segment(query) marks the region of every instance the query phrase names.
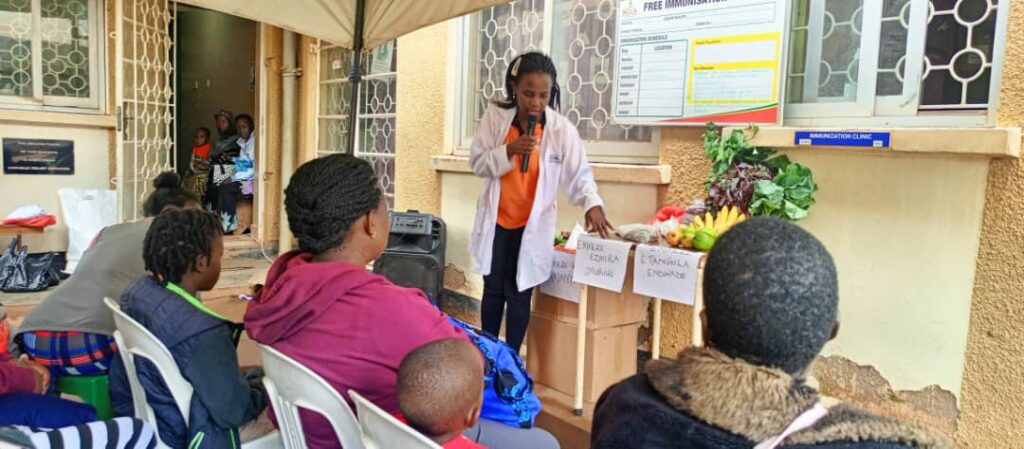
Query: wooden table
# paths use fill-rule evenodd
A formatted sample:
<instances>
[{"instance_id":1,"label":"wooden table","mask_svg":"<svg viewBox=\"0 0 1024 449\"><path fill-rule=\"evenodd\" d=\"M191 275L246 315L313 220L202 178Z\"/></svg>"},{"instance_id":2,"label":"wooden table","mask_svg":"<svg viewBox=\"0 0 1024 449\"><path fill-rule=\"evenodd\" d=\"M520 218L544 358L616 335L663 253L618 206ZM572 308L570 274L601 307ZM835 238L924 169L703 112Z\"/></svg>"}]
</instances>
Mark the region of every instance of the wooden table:
<instances>
[{"instance_id":1,"label":"wooden table","mask_svg":"<svg viewBox=\"0 0 1024 449\"><path fill-rule=\"evenodd\" d=\"M44 232L44 228L29 227L16 225L8 225L0 224L0 235L6 236L9 235L41 234Z\"/></svg>"}]
</instances>

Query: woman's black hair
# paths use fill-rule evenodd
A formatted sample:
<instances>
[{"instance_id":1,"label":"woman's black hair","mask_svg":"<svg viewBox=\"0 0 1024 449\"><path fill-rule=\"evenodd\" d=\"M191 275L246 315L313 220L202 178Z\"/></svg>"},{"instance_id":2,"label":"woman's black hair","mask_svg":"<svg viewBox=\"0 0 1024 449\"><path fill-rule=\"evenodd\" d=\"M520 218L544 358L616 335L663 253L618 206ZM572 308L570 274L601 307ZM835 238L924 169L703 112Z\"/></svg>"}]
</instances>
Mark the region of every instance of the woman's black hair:
<instances>
[{"instance_id":1,"label":"woman's black hair","mask_svg":"<svg viewBox=\"0 0 1024 449\"><path fill-rule=\"evenodd\" d=\"M557 72L552 59L543 53L537 52L528 52L520 55L511 62L506 72L505 82L506 100L497 104L504 109L514 109L517 105L513 84L518 82L525 75L531 73L545 73L551 76L552 86L549 98L549 106L556 110L560 110L560 89L557 79Z\"/></svg>"},{"instance_id":2,"label":"woman's black hair","mask_svg":"<svg viewBox=\"0 0 1024 449\"><path fill-rule=\"evenodd\" d=\"M247 114L240 114L234 118L234 122L242 121L246 122L249 127L250 131L254 131L255 127L253 117Z\"/></svg>"},{"instance_id":3,"label":"woman's black hair","mask_svg":"<svg viewBox=\"0 0 1024 449\"><path fill-rule=\"evenodd\" d=\"M153 185L155 190L148 196L143 205L143 210L146 217L153 217L158 215L168 206L184 207L189 203L194 203L199 204L200 200L191 192L185 189L180 186L181 179L175 172L170 171L162 173L155 178Z\"/></svg>"},{"instance_id":4,"label":"woman's black hair","mask_svg":"<svg viewBox=\"0 0 1024 449\"><path fill-rule=\"evenodd\" d=\"M143 252L145 269L163 283L180 283L185 275L196 268L196 262L199 256L212 257L213 242L223 234L220 219L211 212L195 209L182 209L165 211L154 219L145 236Z\"/></svg>"},{"instance_id":5,"label":"woman's black hair","mask_svg":"<svg viewBox=\"0 0 1024 449\"><path fill-rule=\"evenodd\" d=\"M212 136L211 131L209 128L205 127L200 127L196 130L202 132L206 136L207 140L210 140Z\"/></svg>"},{"instance_id":6,"label":"woman's black hair","mask_svg":"<svg viewBox=\"0 0 1024 449\"><path fill-rule=\"evenodd\" d=\"M372 166L366 161L344 153L314 159L300 166L293 175L285 192L285 206L291 231L298 238L300 251L321 254L339 247L344 243L353 224L360 218L378 207L383 194Z\"/></svg>"}]
</instances>

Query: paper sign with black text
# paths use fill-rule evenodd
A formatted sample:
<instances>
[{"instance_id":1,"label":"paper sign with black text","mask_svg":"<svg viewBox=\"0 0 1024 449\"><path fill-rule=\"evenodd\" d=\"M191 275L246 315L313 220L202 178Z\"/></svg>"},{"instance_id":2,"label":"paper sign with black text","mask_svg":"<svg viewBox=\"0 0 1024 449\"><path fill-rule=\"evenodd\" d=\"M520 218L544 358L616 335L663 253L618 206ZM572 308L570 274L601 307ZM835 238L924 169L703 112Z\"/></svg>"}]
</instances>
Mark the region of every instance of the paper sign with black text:
<instances>
[{"instance_id":1,"label":"paper sign with black text","mask_svg":"<svg viewBox=\"0 0 1024 449\"><path fill-rule=\"evenodd\" d=\"M554 297L574 302L579 302L579 298L581 285L573 282L573 278L575 261L576 256L570 253L556 250L553 255L551 275L547 281L540 286L540 291L545 294Z\"/></svg>"},{"instance_id":2,"label":"paper sign with black text","mask_svg":"<svg viewBox=\"0 0 1024 449\"><path fill-rule=\"evenodd\" d=\"M580 284L592 286L615 292L621 292L626 274L629 252L633 243L607 240L585 235L580 237L577 248L577 255L574 270L573 281Z\"/></svg>"},{"instance_id":3,"label":"paper sign with black text","mask_svg":"<svg viewBox=\"0 0 1024 449\"><path fill-rule=\"evenodd\" d=\"M694 305L699 263L703 254L659 246L637 245L634 267L634 279L633 292L639 295L652 297L690 305Z\"/></svg>"}]
</instances>

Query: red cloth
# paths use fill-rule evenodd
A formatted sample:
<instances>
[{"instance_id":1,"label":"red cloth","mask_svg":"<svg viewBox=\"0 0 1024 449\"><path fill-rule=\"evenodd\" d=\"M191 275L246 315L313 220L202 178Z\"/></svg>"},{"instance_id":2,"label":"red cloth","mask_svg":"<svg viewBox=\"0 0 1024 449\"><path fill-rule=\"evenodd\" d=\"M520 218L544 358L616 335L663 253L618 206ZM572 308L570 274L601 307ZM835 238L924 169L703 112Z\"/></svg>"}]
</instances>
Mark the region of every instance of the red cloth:
<instances>
[{"instance_id":1,"label":"red cloth","mask_svg":"<svg viewBox=\"0 0 1024 449\"><path fill-rule=\"evenodd\" d=\"M56 224L56 217L53 215L42 215L38 216L15 219L7 219L3 220L3 224L8 225L14 225L38 228L44 228Z\"/></svg>"},{"instance_id":2,"label":"red cloth","mask_svg":"<svg viewBox=\"0 0 1024 449\"><path fill-rule=\"evenodd\" d=\"M34 374L31 369L19 367L10 363L11 357L9 354L0 354L0 395L12 393L34 393L36 388L36 383Z\"/></svg>"},{"instance_id":3,"label":"red cloth","mask_svg":"<svg viewBox=\"0 0 1024 449\"><path fill-rule=\"evenodd\" d=\"M471 440L463 435L459 435L458 437L442 445L442 449L487 449L486 447ZM401 412L394 414L396 419L405 424L408 424L408 420Z\"/></svg>"},{"instance_id":4,"label":"red cloth","mask_svg":"<svg viewBox=\"0 0 1024 449\"><path fill-rule=\"evenodd\" d=\"M280 257L271 267L264 287L247 306L245 325L249 336L257 342L271 346L316 372L348 400L347 391L352 388L389 413L398 412L396 385L398 367L403 357L418 346L441 338L467 338L463 332L448 322L446 315L430 305L423 291L396 286L383 277L368 273L364 267L340 262L312 262L312 254L292 252ZM317 414L302 412L302 419L308 445L311 449L338 448L339 444L329 423Z\"/></svg>"}]
</instances>

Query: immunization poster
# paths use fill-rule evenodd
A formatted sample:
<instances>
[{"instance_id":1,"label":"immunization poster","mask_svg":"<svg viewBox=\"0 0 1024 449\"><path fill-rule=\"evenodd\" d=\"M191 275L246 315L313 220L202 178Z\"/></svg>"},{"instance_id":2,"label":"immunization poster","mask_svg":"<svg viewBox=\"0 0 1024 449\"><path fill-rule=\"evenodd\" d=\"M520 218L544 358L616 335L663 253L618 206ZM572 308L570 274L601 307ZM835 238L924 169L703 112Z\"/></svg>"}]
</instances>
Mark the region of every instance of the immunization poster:
<instances>
[{"instance_id":1,"label":"immunization poster","mask_svg":"<svg viewBox=\"0 0 1024 449\"><path fill-rule=\"evenodd\" d=\"M621 124L692 125L713 121L719 124L778 124L781 118L780 95L784 37L788 2L781 0L620 0L619 5L614 118Z\"/></svg>"}]
</instances>

